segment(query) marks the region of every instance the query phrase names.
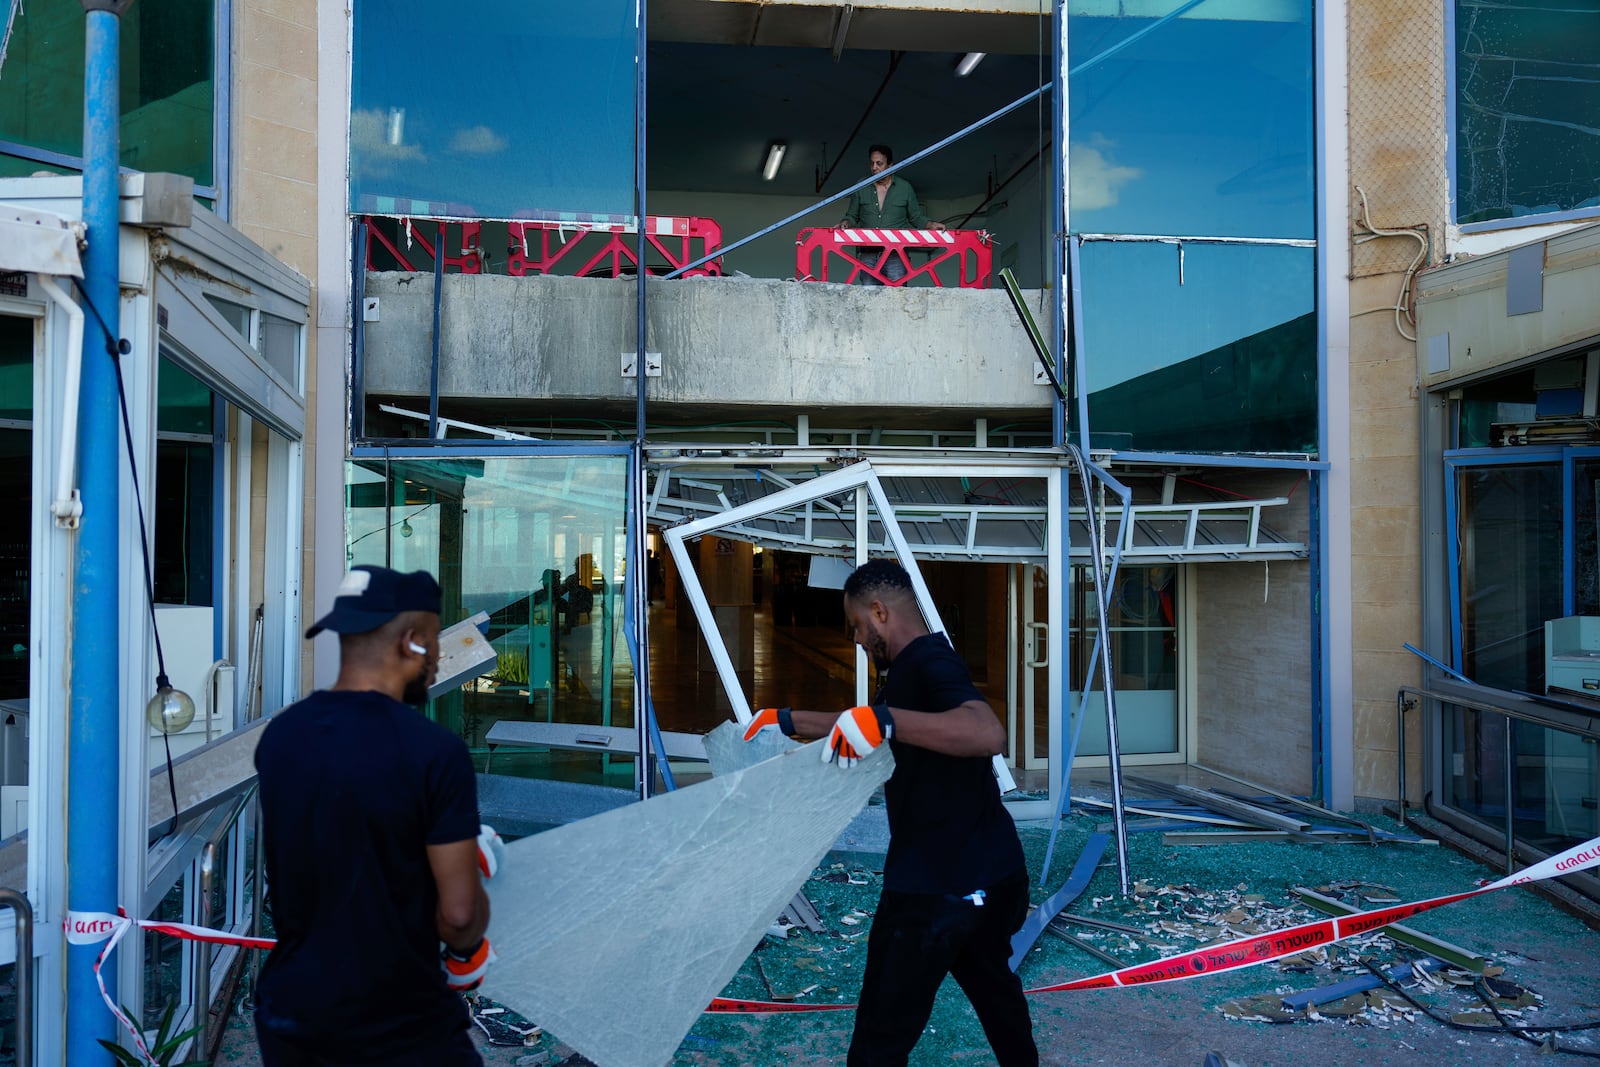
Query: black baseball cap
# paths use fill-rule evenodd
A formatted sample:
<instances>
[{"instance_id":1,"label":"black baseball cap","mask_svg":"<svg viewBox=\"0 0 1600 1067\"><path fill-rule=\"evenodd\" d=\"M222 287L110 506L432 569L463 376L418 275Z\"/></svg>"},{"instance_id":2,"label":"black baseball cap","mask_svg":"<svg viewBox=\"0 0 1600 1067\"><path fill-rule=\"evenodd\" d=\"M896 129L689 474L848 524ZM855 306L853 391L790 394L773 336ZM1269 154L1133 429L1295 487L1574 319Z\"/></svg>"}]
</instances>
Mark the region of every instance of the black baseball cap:
<instances>
[{"instance_id":1,"label":"black baseball cap","mask_svg":"<svg viewBox=\"0 0 1600 1067\"><path fill-rule=\"evenodd\" d=\"M377 629L402 612L421 611L440 614L442 602L441 588L432 575L425 570L403 573L382 566L360 565L349 571L338 588L333 609L306 632L308 639L325 630L346 634L367 633Z\"/></svg>"}]
</instances>

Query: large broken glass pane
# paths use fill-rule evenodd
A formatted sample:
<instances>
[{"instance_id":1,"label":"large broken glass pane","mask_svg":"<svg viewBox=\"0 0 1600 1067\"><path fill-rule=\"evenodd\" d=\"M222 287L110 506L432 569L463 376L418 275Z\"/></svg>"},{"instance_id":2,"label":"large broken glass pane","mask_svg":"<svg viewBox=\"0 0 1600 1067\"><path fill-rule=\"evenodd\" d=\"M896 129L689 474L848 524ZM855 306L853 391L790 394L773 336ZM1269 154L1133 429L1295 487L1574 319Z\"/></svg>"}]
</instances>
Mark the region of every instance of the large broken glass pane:
<instances>
[{"instance_id":1,"label":"large broken glass pane","mask_svg":"<svg viewBox=\"0 0 1600 1067\"><path fill-rule=\"evenodd\" d=\"M1600 77L1595 64L1596 34L1600 24L1600 8L1593 3L1542 5L1456 0L1455 108L1457 221L1463 224L1600 206Z\"/></svg>"},{"instance_id":2,"label":"large broken glass pane","mask_svg":"<svg viewBox=\"0 0 1600 1067\"><path fill-rule=\"evenodd\" d=\"M610 1067L659 1067L667 1062L701 1012L721 990L849 822L894 769L886 745L849 771L821 760L817 742L750 767L511 843L500 875L488 884L493 910L490 938L500 958L484 982L483 993L525 1015L592 1060ZM742 727L728 722L717 730L737 738Z\"/></svg>"}]
</instances>

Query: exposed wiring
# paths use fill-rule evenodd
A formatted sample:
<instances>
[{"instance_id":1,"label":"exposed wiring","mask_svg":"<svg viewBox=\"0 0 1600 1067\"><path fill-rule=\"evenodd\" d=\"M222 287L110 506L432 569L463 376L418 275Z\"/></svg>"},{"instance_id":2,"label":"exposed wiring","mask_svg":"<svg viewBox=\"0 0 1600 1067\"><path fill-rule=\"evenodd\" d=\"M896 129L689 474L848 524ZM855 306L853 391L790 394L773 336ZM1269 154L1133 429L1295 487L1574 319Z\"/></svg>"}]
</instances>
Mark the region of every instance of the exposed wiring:
<instances>
[{"instance_id":1,"label":"exposed wiring","mask_svg":"<svg viewBox=\"0 0 1600 1067\"><path fill-rule=\"evenodd\" d=\"M1201 481L1192 477L1180 476L1178 480L1185 483L1209 490L1213 492L1240 499L1253 499L1252 495Z\"/></svg>"},{"instance_id":2,"label":"exposed wiring","mask_svg":"<svg viewBox=\"0 0 1600 1067\"><path fill-rule=\"evenodd\" d=\"M1494 1004L1492 996L1481 979L1472 986L1480 999L1498 1021L1498 1025L1463 1023L1437 1013L1419 1001L1369 959L1361 957L1360 961L1367 970L1412 1007L1434 1021L1451 1029L1472 1032L1509 1034L1550 1052L1559 1052L1600 1059L1600 1052L1557 1045L1554 1034L1600 1028L1600 1021L1594 1022L1545 1026L1514 1026ZM1543 1038L1532 1036L1543 1033Z\"/></svg>"},{"instance_id":3,"label":"exposed wiring","mask_svg":"<svg viewBox=\"0 0 1600 1067\"><path fill-rule=\"evenodd\" d=\"M1418 240L1419 250L1405 272L1401 288L1393 308L1396 329L1407 341L1417 341L1416 334L1407 332L1404 323L1409 322L1413 328L1417 325L1412 307L1413 287L1416 273L1425 263L1430 253L1430 237L1422 231L1426 227L1402 228L1379 228L1371 222L1367 195L1359 185L1355 187L1361 202L1362 222L1369 234L1380 237L1408 237Z\"/></svg>"}]
</instances>

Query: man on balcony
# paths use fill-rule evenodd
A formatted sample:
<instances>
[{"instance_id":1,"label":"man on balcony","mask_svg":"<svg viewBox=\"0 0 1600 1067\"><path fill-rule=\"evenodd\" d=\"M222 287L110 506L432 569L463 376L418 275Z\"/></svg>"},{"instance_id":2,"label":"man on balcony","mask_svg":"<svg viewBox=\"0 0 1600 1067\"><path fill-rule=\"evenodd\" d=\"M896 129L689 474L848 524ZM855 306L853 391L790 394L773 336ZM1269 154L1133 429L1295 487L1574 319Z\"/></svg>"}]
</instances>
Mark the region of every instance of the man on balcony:
<instances>
[{"instance_id":1,"label":"man on balcony","mask_svg":"<svg viewBox=\"0 0 1600 1067\"><path fill-rule=\"evenodd\" d=\"M910 182L890 173L848 198L841 228L906 229L946 230L944 223L929 220ZM903 252L880 246L857 246L857 256L865 264L872 264L881 278L868 271L861 271L859 283L867 285L895 284L905 277L907 270ZM893 150L887 145L875 144L869 147L869 172L877 176L893 163Z\"/></svg>"}]
</instances>

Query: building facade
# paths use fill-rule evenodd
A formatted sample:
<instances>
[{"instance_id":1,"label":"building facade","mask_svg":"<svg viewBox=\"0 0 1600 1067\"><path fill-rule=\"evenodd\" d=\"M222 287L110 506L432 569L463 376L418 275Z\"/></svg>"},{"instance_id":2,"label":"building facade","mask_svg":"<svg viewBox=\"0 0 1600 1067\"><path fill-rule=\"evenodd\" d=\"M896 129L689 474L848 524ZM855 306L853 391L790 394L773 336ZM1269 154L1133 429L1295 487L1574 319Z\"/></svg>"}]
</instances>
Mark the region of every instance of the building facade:
<instances>
[{"instance_id":1,"label":"building facade","mask_svg":"<svg viewBox=\"0 0 1600 1067\"><path fill-rule=\"evenodd\" d=\"M1013 811L1047 817L1069 793L1069 769L1106 766L1110 699L1121 764L1200 764L1345 809L1409 801L1490 842L1534 853L1595 834L1596 761L1589 713L1549 703L1547 622L1596 613L1587 425L1594 417L1593 225L1600 217L1592 57L1600 17L1443 0L1086 0L823 4L669 0L552 5L189 0L121 12L121 330L136 462L121 477L121 839L118 884L128 911L245 929L253 915L247 758L258 716L333 678L336 648L298 635L352 562L433 569L446 589L448 622L481 614L496 664L429 708L469 741L486 775L652 792L703 773L683 742L746 706L864 700L870 673L837 634L837 574L867 553L914 558L939 618L1008 729ZM37 989L59 989L65 961L65 665L72 539L39 506L57 497L72 317L30 270L6 275L0 310L13 490L35 506L4 542L17 562L7 687L5 868L35 909ZM78 7L10 4L0 87L0 203L81 221L84 32ZM118 947L119 997L150 1024L171 1001L196 1020L235 960L150 936ZM139 725L158 667L142 620L152 593L169 675L207 711L174 744L170 799L162 735ZM869 225L849 207L873 146L889 145L928 216ZM33 1007L42 1063L62 1060L78 1004ZM188 179L189 217L145 206L150 173ZM150 518L151 581L144 587L136 498ZM846 490L807 491L846 470Z\"/></svg>"}]
</instances>

